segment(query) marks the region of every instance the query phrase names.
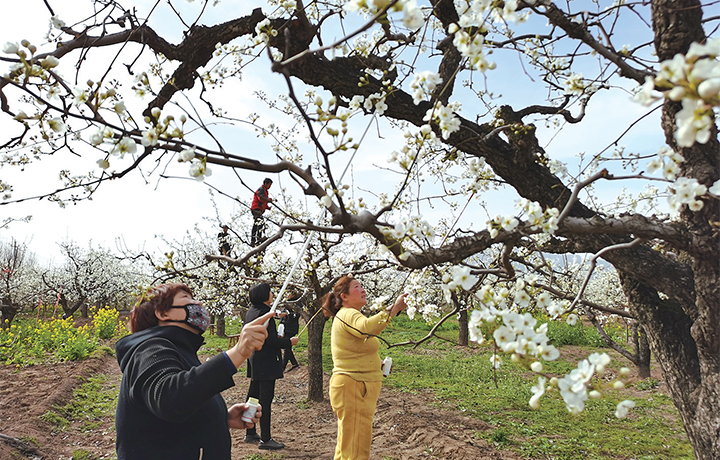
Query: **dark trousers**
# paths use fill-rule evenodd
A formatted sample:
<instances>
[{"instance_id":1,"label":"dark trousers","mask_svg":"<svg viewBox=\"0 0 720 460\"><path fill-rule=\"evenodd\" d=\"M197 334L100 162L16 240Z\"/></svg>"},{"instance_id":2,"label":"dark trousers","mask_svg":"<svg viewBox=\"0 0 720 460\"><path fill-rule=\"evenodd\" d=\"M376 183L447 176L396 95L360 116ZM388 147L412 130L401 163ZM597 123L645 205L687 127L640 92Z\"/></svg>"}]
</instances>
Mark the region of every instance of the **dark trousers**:
<instances>
[{"instance_id":1,"label":"dark trousers","mask_svg":"<svg viewBox=\"0 0 720 460\"><path fill-rule=\"evenodd\" d=\"M260 421L260 426L261 438L264 443L271 439L270 424L271 426L271 405L274 397L275 385L275 380L251 380L248 392L248 397L254 397L258 399L261 406L262 415ZM246 430L246 434L254 435L257 434L256 427Z\"/></svg>"},{"instance_id":2,"label":"dark trousers","mask_svg":"<svg viewBox=\"0 0 720 460\"><path fill-rule=\"evenodd\" d=\"M265 223L262 211L258 210L250 210L254 218L253 222L253 226L251 232L251 246L254 247L262 243L265 239Z\"/></svg>"},{"instance_id":3,"label":"dark trousers","mask_svg":"<svg viewBox=\"0 0 720 460\"><path fill-rule=\"evenodd\" d=\"M283 363L283 369L285 369L287 365L288 362L292 363L293 366L298 366L298 362L294 355L293 350L292 352L292 347L289 347L284 349Z\"/></svg>"}]
</instances>

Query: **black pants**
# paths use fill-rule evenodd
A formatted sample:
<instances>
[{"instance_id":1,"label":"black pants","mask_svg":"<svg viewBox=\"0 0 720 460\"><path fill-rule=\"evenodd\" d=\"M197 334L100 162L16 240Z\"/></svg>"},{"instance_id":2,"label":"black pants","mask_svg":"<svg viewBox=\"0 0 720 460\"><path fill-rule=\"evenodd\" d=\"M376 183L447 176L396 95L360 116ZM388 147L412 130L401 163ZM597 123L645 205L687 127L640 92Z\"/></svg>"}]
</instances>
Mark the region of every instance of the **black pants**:
<instances>
[{"instance_id":1,"label":"black pants","mask_svg":"<svg viewBox=\"0 0 720 460\"><path fill-rule=\"evenodd\" d=\"M254 397L258 399L261 406L262 415L260 421L260 426L261 438L264 443L271 439L271 434L270 430L271 422L271 405L274 397L275 385L275 380L251 380L248 392L248 397ZM246 431L246 434L255 435L257 426Z\"/></svg>"},{"instance_id":2,"label":"black pants","mask_svg":"<svg viewBox=\"0 0 720 460\"><path fill-rule=\"evenodd\" d=\"M287 368L286 367L288 362L291 362L293 366L298 366L298 362L294 355L293 350L292 352L292 347L289 347L284 349L283 363L283 369Z\"/></svg>"},{"instance_id":3,"label":"black pants","mask_svg":"<svg viewBox=\"0 0 720 460\"><path fill-rule=\"evenodd\" d=\"M254 247L262 243L265 239L265 222L262 211L258 210L250 210L254 218L253 222L253 226L251 232L251 246Z\"/></svg>"}]
</instances>

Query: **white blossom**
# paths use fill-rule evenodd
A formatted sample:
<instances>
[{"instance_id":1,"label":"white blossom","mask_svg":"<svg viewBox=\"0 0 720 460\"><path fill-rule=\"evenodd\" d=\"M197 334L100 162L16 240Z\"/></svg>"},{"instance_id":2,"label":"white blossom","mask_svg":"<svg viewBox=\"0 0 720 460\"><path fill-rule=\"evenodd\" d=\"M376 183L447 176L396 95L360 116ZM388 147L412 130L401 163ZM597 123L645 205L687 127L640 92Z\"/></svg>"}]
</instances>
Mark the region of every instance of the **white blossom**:
<instances>
[{"instance_id":1,"label":"white blossom","mask_svg":"<svg viewBox=\"0 0 720 460\"><path fill-rule=\"evenodd\" d=\"M137 149L136 142L132 138L128 137L123 137L113 148L111 151L111 154L120 156L122 159L126 153L132 154L136 153Z\"/></svg>"},{"instance_id":2,"label":"white blossom","mask_svg":"<svg viewBox=\"0 0 720 460\"><path fill-rule=\"evenodd\" d=\"M195 147L193 146L188 148L181 151L178 156L178 161L180 162L184 162L191 161L194 157L195 159Z\"/></svg>"}]
</instances>

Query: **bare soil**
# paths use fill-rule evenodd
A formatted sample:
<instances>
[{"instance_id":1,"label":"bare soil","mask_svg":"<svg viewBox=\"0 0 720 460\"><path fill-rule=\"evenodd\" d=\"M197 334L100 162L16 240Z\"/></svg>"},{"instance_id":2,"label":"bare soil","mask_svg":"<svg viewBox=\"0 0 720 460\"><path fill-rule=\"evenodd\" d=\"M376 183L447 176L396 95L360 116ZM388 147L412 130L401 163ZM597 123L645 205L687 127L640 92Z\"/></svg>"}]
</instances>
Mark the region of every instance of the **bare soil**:
<instances>
[{"instance_id":1,"label":"bare soil","mask_svg":"<svg viewBox=\"0 0 720 460\"><path fill-rule=\"evenodd\" d=\"M107 355L78 362L22 367L0 365L0 459L72 459L75 451L84 451L90 454L85 460L115 457L114 446L115 436L113 415L100 420L75 420L61 432L39 417L55 406L64 406L73 399L73 390L80 387L89 377L100 374L108 375L107 385L119 387L121 375L115 358ZM423 392L407 393L382 388L374 422L371 460L391 459L404 460L429 458L467 460L518 460L522 458L510 452L500 451L477 437L474 433L488 431L491 427L483 422L463 415L455 411L433 406L433 394ZM272 408L272 438L286 444L286 448L275 453L259 450L256 445L244 443L244 431L233 431L233 459L239 460L260 454L264 458L301 459L332 459L335 445L336 419L326 395L323 402L307 402L307 368L303 365L277 382L275 401ZM236 386L223 393L228 404L244 401L249 381L241 370L235 377ZM88 422L97 423L89 428ZM329 376L325 376L325 389Z\"/></svg>"}]
</instances>

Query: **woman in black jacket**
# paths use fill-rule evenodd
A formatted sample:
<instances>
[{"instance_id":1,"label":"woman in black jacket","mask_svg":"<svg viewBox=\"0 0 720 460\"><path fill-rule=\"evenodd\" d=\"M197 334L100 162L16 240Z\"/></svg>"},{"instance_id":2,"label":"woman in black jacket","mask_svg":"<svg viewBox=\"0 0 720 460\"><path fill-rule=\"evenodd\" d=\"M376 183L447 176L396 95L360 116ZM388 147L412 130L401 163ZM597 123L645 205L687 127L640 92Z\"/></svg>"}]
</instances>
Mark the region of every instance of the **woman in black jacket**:
<instances>
[{"instance_id":1,"label":"woman in black jacket","mask_svg":"<svg viewBox=\"0 0 720 460\"><path fill-rule=\"evenodd\" d=\"M262 408L262 415L260 419L261 436L257 434L255 426L246 431L245 442L251 443L259 442L259 449L279 450L283 448L284 444L273 440L270 433L271 419L271 404L274 397L275 385L275 380L283 377L282 356L282 349L298 344L298 337L286 338L278 338L275 320L271 319L268 323L267 330L268 336L262 348L254 352L248 360L247 375L251 380L248 392L248 397L253 397L258 399ZM247 313L245 322L248 323L268 313L273 300L271 289L269 283L260 283L253 286L249 292L249 298L252 305Z\"/></svg>"},{"instance_id":2,"label":"woman in black jacket","mask_svg":"<svg viewBox=\"0 0 720 460\"><path fill-rule=\"evenodd\" d=\"M117 359L123 373L116 414L117 460L196 460L200 458L219 460L231 460L231 440L229 428L248 428L255 425L240 420L247 404L236 404L228 410L220 392L234 385L233 375L254 350L260 349L267 333L263 323L271 318L270 314L244 326L237 345L202 363L198 360L197 351L203 343L202 334L209 326L209 315L202 303L193 299L192 292L186 285L173 283L155 287L142 297L130 314L130 334L116 342ZM253 420L259 422L259 412Z\"/></svg>"},{"instance_id":3,"label":"woman in black jacket","mask_svg":"<svg viewBox=\"0 0 720 460\"><path fill-rule=\"evenodd\" d=\"M285 337L293 337L299 334L299 315L298 311L302 311L303 306L300 300L301 294L295 291L291 291L288 296L286 308L288 313L284 316L278 315L281 319L280 324L284 326L284 331L282 335ZM286 368L289 361L292 365L288 372L292 371L299 368L299 364L293 352L292 347L288 347L284 349L283 370L287 369Z\"/></svg>"}]
</instances>

